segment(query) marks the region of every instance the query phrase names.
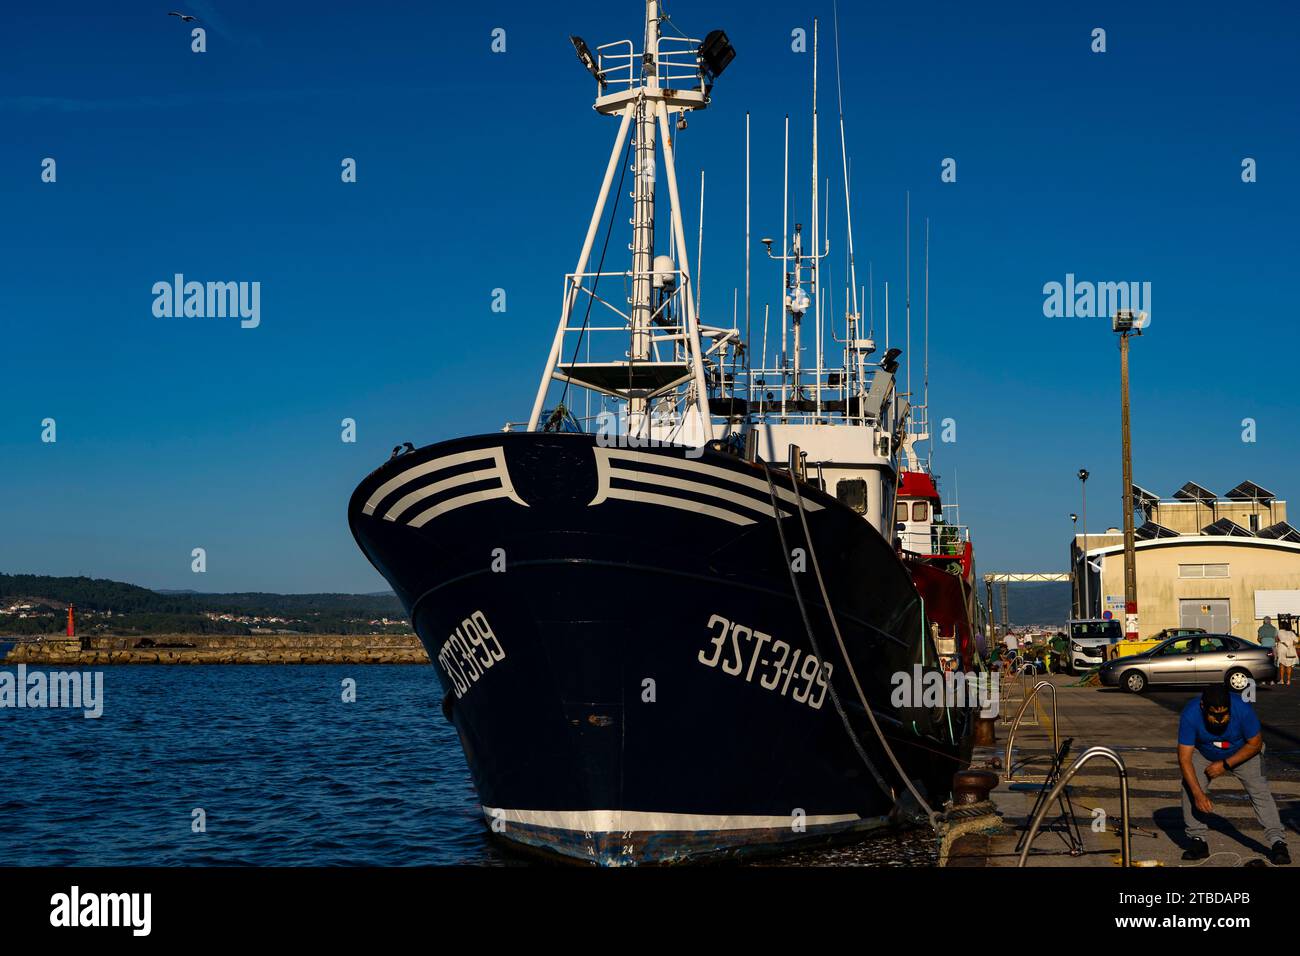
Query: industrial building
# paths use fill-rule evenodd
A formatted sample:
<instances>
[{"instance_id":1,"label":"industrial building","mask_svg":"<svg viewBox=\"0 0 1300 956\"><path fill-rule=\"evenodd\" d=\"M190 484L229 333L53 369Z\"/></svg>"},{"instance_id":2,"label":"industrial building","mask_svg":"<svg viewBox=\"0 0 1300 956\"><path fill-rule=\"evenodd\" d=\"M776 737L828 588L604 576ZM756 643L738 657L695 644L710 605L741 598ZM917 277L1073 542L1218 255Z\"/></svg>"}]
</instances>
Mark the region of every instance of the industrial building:
<instances>
[{"instance_id":1,"label":"industrial building","mask_svg":"<svg viewBox=\"0 0 1300 956\"><path fill-rule=\"evenodd\" d=\"M1253 639L1264 616L1300 615L1300 532L1287 522L1286 502L1248 480L1220 496L1190 481L1166 500L1134 485L1134 503L1143 520L1135 533L1135 566L1140 638L1149 639L1165 628L1192 627ZM1075 616L1111 617L1124 622L1124 534L1114 527L1100 534L1076 534L1070 546ZM1084 578L1084 548L1088 556L1088 575Z\"/></svg>"}]
</instances>

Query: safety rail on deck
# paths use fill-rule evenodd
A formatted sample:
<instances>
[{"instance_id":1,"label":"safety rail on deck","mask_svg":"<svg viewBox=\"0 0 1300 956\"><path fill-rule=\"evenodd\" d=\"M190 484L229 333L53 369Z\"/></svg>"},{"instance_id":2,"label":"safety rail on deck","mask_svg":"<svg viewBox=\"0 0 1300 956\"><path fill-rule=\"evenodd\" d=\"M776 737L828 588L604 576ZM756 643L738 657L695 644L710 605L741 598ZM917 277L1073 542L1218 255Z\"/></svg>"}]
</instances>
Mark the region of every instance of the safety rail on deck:
<instances>
[{"instance_id":1,"label":"safety rail on deck","mask_svg":"<svg viewBox=\"0 0 1300 956\"><path fill-rule=\"evenodd\" d=\"M657 78L659 86L664 88L701 87L703 82L698 51L701 41L697 39L668 36L661 36L658 41ZM597 68L610 90L631 90L642 84L641 69L644 61L641 53L637 52L631 40L620 40L601 45L596 48Z\"/></svg>"},{"instance_id":2,"label":"safety rail on deck","mask_svg":"<svg viewBox=\"0 0 1300 956\"><path fill-rule=\"evenodd\" d=\"M851 370L852 380L843 368L801 368L796 383L792 366L759 366L750 369L748 373L755 413L789 423L808 424L831 421L865 425L877 423L877 415L866 413L864 399L873 381L876 368L867 365L859 382L856 368ZM816 408L820 382L821 410Z\"/></svg>"}]
</instances>

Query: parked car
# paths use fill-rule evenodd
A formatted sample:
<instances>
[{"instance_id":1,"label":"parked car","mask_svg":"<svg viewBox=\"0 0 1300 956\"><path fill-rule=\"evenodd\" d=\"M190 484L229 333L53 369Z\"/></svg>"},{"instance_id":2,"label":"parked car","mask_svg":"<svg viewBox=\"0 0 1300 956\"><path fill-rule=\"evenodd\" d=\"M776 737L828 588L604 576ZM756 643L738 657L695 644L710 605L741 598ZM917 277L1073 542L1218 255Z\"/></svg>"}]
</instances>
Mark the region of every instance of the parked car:
<instances>
[{"instance_id":1,"label":"parked car","mask_svg":"<svg viewBox=\"0 0 1300 956\"><path fill-rule=\"evenodd\" d=\"M1063 662L1066 672L1072 674L1100 665L1104 659L1104 649L1107 645L1121 641L1123 634L1119 622L1113 619L1089 618L1069 621L1069 642Z\"/></svg>"},{"instance_id":2,"label":"parked car","mask_svg":"<svg viewBox=\"0 0 1300 956\"><path fill-rule=\"evenodd\" d=\"M1150 684L1171 685L1183 684L1202 685L1223 682L1233 691L1240 692L1246 689L1252 680L1258 684L1275 679L1276 671L1273 651L1234 635L1201 633L1170 638L1148 651L1115 659L1102 665L1099 674L1102 686L1119 687L1134 693L1142 693Z\"/></svg>"}]
</instances>

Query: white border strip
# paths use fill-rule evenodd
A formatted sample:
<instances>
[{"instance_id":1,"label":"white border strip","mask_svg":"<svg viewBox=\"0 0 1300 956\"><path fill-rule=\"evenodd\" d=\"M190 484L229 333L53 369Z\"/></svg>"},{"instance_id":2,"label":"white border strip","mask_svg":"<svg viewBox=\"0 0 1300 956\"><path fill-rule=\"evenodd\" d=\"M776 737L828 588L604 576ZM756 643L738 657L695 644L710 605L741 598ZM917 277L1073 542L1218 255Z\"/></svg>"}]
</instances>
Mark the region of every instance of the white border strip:
<instances>
[{"instance_id":1,"label":"white border strip","mask_svg":"<svg viewBox=\"0 0 1300 956\"><path fill-rule=\"evenodd\" d=\"M587 833L673 832L724 831L771 829L789 829L794 818L790 815L771 816L759 815L719 815L613 810L564 811L493 808L483 806L482 811L489 821L503 819L510 823ZM865 818L856 813L806 816L802 821L805 825L818 826L858 822Z\"/></svg>"}]
</instances>

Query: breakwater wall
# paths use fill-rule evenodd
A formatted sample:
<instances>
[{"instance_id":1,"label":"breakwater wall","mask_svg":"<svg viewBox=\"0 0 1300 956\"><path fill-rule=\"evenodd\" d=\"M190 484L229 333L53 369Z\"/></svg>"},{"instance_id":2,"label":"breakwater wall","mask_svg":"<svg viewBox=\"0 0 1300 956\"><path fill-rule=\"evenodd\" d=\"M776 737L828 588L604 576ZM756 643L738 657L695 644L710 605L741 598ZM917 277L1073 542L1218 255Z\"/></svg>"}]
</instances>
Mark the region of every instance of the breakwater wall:
<instances>
[{"instance_id":1,"label":"breakwater wall","mask_svg":"<svg viewBox=\"0 0 1300 956\"><path fill-rule=\"evenodd\" d=\"M50 636L18 641L0 663L96 665L141 663L150 664L209 664L328 663L427 664L430 660L415 635L331 635L323 634L207 635L172 634L142 637L96 636L80 638Z\"/></svg>"}]
</instances>

